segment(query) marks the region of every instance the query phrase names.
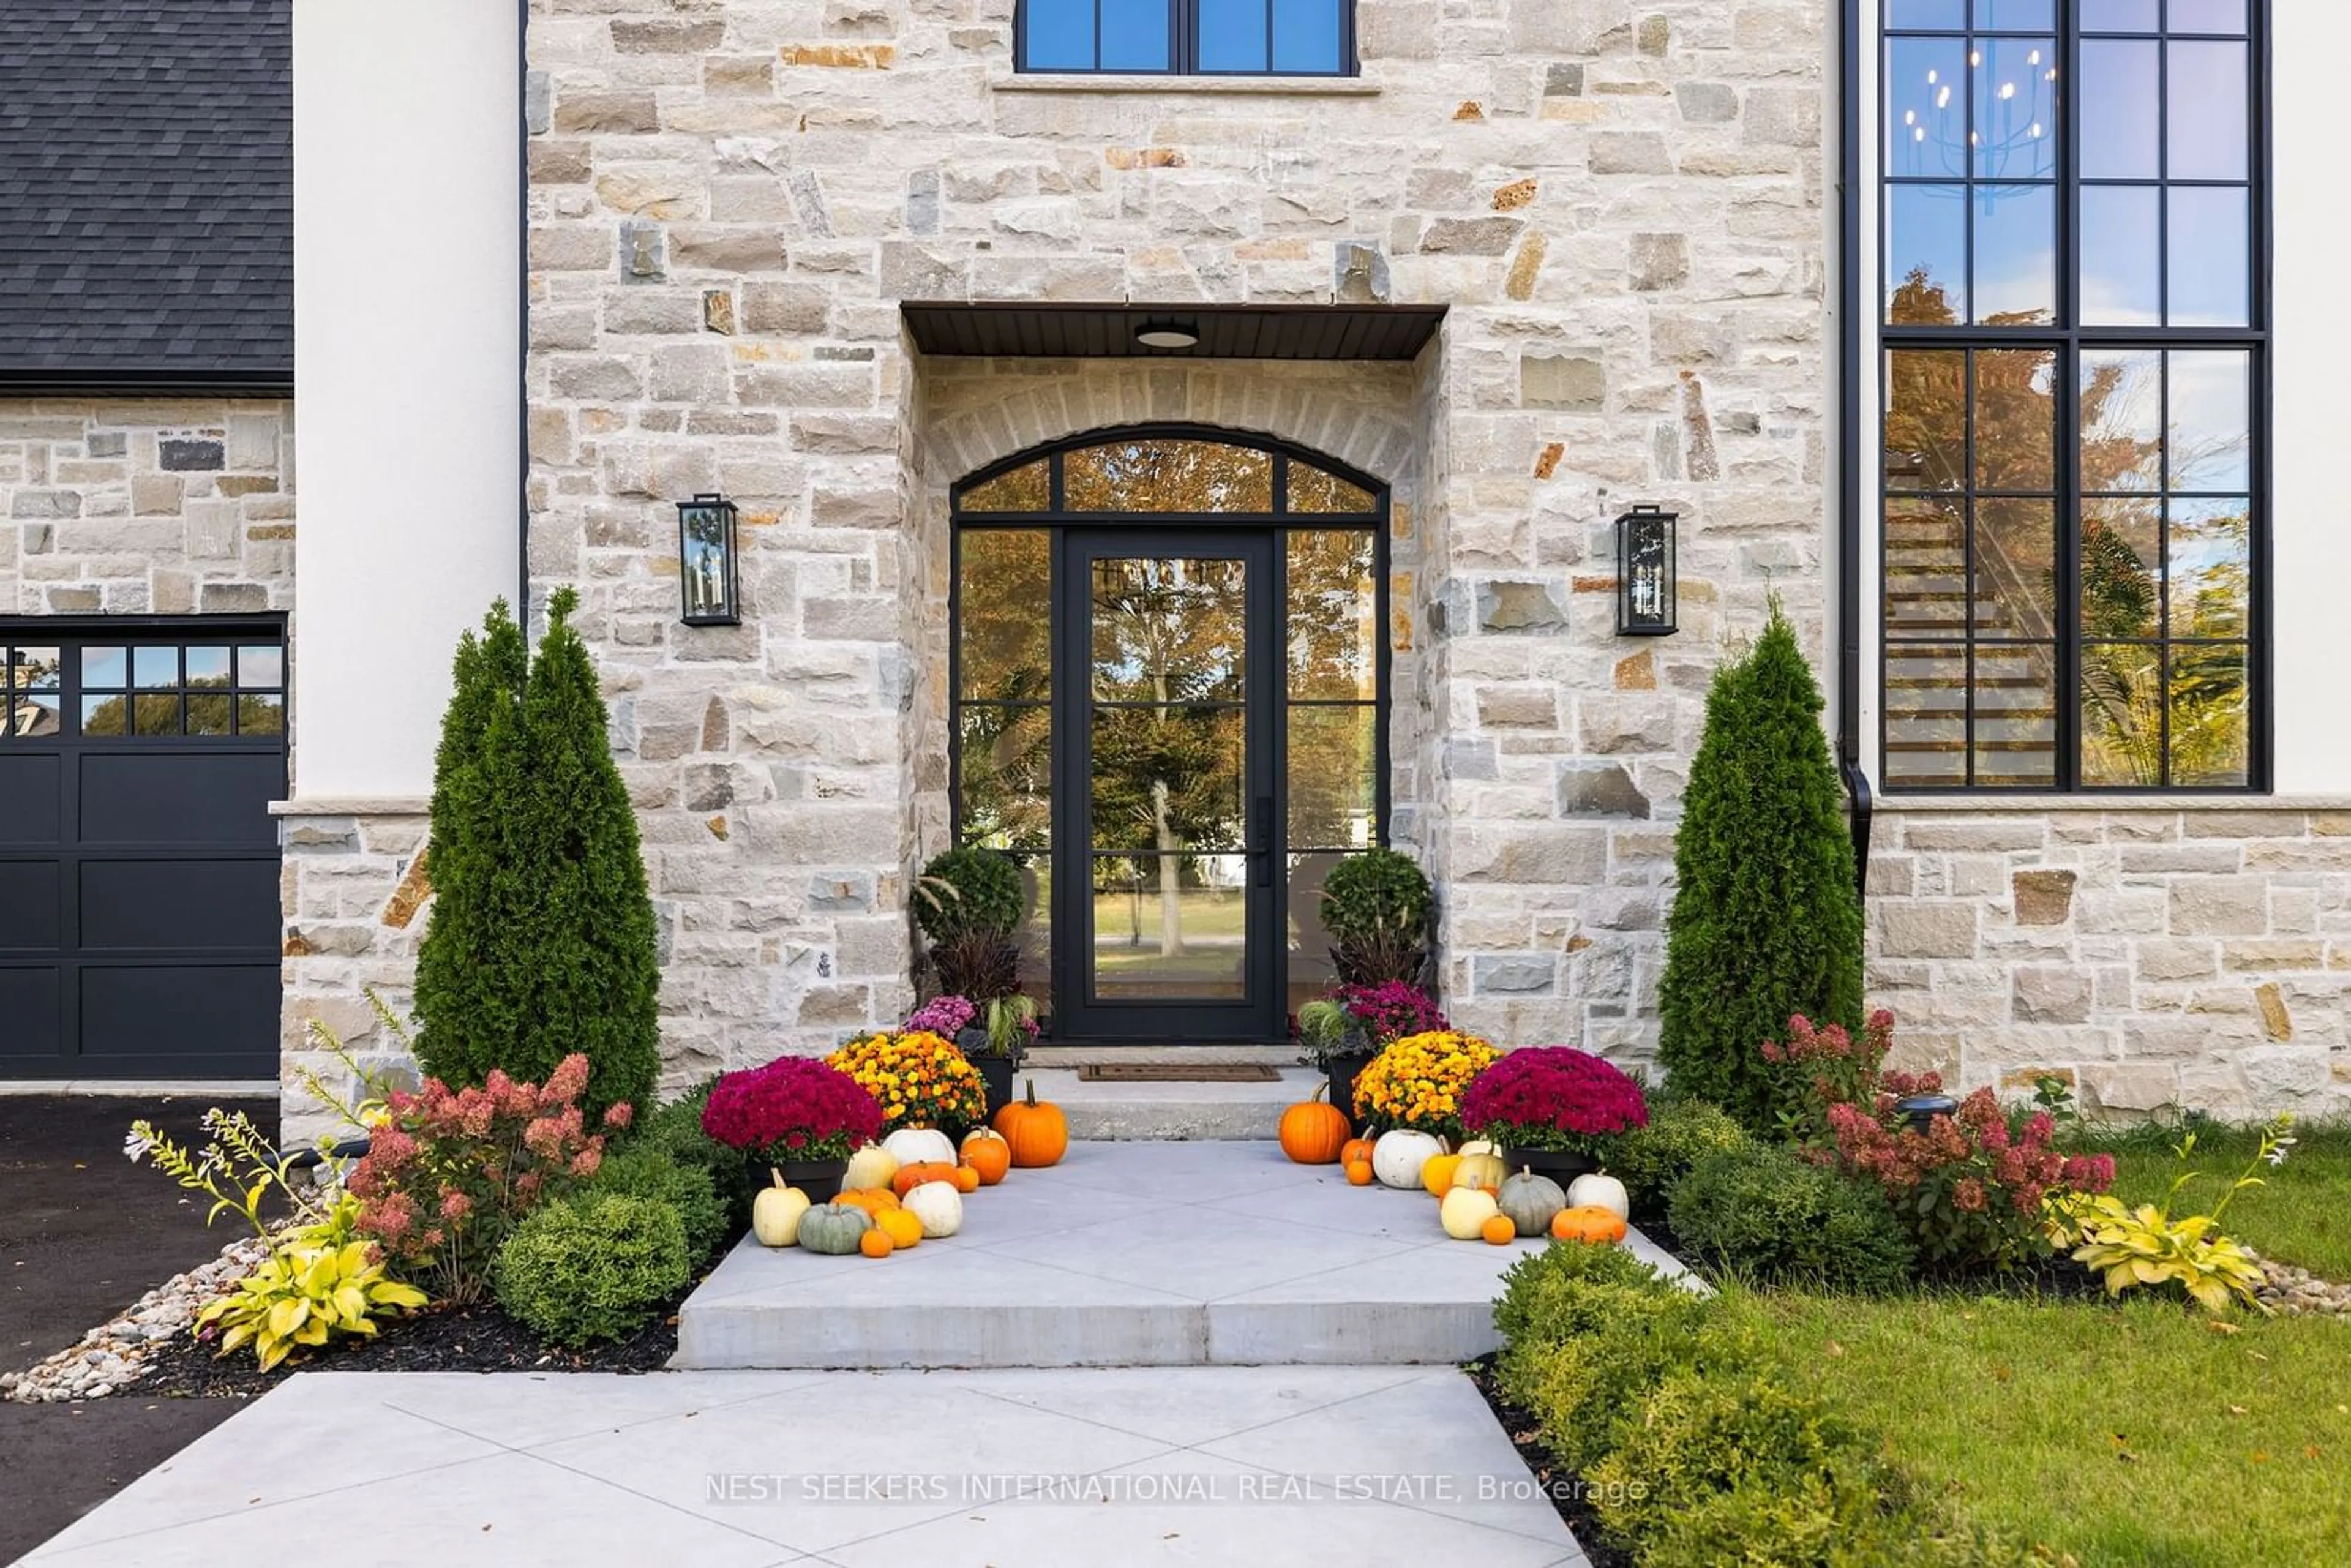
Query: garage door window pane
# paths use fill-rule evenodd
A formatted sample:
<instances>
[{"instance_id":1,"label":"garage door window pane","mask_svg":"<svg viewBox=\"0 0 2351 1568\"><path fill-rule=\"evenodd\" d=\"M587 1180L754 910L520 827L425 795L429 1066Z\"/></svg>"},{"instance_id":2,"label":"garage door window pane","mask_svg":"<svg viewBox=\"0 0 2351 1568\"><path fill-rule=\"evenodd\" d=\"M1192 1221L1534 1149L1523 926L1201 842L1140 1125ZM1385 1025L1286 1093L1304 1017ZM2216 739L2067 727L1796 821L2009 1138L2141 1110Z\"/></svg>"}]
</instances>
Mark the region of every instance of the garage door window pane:
<instances>
[{"instance_id":1,"label":"garage door window pane","mask_svg":"<svg viewBox=\"0 0 2351 1568\"><path fill-rule=\"evenodd\" d=\"M212 685L228 685L231 672L231 650L224 646L206 647L195 646L185 649L186 677L191 687Z\"/></svg>"},{"instance_id":2,"label":"garage door window pane","mask_svg":"<svg viewBox=\"0 0 2351 1568\"><path fill-rule=\"evenodd\" d=\"M133 651L136 683L140 687L149 689L166 689L177 686L180 679L179 651L176 646L142 646Z\"/></svg>"},{"instance_id":3,"label":"garage door window pane","mask_svg":"<svg viewBox=\"0 0 2351 1568\"><path fill-rule=\"evenodd\" d=\"M81 657L81 680L86 688L120 688L126 685L127 659L126 651L120 647L93 646L83 648Z\"/></svg>"},{"instance_id":4,"label":"garage door window pane","mask_svg":"<svg viewBox=\"0 0 2351 1568\"><path fill-rule=\"evenodd\" d=\"M231 716L231 698L225 693L191 692L187 697L186 731L190 735L224 736L230 734Z\"/></svg>"},{"instance_id":5,"label":"garage door window pane","mask_svg":"<svg viewBox=\"0 0 2351 1568\"><path fill-rule=\"evenodd\" d=\"M246 694L239 695L237 706L237 730L240 735L275 735L283 733L283 699L279 695Z\"/></svg>"},{"instance_id":6,"label":"garage door window pane","mask_svg":"<svg viewBox=\"0 0 2351 1568\"><path fill-rule=\"evenodd\" d=\"M85 696L82 700L81 733L88 736L122 736L126 729L126 712L128 698L121 695L104 696Z\"/></svg>"},{"instance_id":7,"label":"garage door window pane","mask_svg":"<svg viewBox=\"0 0 2351 1568\"><path fill-rule=\"evenodd\" d=\"M277 646L247 646L239 648L237 661L240 685L246 688L276 688L283 685L283 651Z\"/></svg>"}]
</instances>

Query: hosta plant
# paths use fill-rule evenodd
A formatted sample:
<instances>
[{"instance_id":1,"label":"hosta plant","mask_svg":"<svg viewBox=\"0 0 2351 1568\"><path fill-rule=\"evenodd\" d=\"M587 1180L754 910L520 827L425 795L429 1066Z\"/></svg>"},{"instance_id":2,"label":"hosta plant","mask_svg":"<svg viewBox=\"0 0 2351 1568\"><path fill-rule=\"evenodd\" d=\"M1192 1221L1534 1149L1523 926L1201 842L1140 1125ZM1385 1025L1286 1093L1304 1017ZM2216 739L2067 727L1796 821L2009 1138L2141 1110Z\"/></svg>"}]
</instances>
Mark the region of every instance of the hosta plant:
<instances>
[{"instance_id":1,"label":"hosta plant","mask_svg":"<svg viewBox=\"0 0 2351 1568\"><path fill-rule=\"evenodd\" d=\"M2280 1165L2293 1144L2290 1117L2282 1116L2264 1130L2259 1150L2210 1213L2174 1218L2171 1211L2181 1192L2199 1173L2185 1169L2171 1184L2161 1205L2127 1206L2110 1195L2085 1196L2060 1207L2059 1228L2071 1228L2080 1240L2073 1258L2103 1274L2110 1295L2138 1286L2178 1285L2195 1301L2217 1316L2235 1301L2260 1308L2256 1293L2265 1278L2258 1262L2243 1247L2221 1234L2219 1222L2240 1192L2265 1184L2253 1172L2263 1163ZM2195 1134L2190 1132L2174 1152L2184 1166L2194 1155Z\"/></svg>"},{"instance_id":2,"label":"hosta plant","mask_svg":"<svg viewBox=\"0 0 2351 1568\"><path fill-rule=\"evenodd\" d=\"M264 1372L274 1369L298 1347L319 1348L336 1335L373 1335L378 1314L427 1305L423 1291L389 1278L373 1245L353 1236L360 1202L344 1193L323 1221L286 1231L272 1254L232 1291L205 1306L195 1322L200 1334L217 1331L224 1357L250 1343Z\"/></svg>"}]
</instances>

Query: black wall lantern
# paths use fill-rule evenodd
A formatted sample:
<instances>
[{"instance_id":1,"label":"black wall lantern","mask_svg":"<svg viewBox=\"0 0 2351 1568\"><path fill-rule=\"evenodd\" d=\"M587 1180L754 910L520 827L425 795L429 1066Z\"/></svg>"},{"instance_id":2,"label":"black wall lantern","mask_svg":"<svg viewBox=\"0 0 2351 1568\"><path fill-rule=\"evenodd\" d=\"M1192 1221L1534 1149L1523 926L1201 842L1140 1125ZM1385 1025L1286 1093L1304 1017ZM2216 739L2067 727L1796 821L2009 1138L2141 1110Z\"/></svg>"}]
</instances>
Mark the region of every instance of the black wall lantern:
<instances>
[{"instance_id":1,"label":"black wall lantern","mask_svg":"<svg viewBox=\"0 0 2351 1568\"><path fill-rule=\"evenodd\" d=\"M678 504L683 622L690 625L731 625L740 623L737 564L737 507L720 495L697 495L693 500Z\"/></svg>"},{"instance_id":2,"label":"black wall lantern","mask_svg":"<svg viewBox=\"0 0 2351 1568\"><path fill-rule=\"evenodd\" d=\"M1677 630L1676 540L1677 515L1651 505L1636 506L1616 520L1618 591L1616 632L1621 635L1670 635Z\"/></svg>"}]
</instances>

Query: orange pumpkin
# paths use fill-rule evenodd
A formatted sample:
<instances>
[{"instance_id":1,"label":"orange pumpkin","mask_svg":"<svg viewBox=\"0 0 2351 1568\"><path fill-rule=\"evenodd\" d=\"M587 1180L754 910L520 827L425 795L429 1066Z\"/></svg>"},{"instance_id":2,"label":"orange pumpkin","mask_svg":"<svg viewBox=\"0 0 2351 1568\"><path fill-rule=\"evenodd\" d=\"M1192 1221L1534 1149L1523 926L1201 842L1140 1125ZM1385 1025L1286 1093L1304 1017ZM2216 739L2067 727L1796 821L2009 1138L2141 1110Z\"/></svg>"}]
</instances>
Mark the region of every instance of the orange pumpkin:
<instances>
[{"instance_id":1,"label":"orange pumpkin","mask_svg":"<svg viewBox=\"0 0 2351 1568\"><path fill-rule=\"evenodd\" d=\"M1328 1080L1319 1084L1309 1101L1293 1104L1284 1111L1279 1124L1279 1139L1284 1153L1296 1163L1317 1165L1336 1163L1353 1130L1346 1114L1322 1098L1328 1092Z\"/></svg>"},{"instance_id":2,"label":"orange pumpkin","mask_svg":"<svg viewBox=\"0 0 2351 1568\"><path fill-rule=\"evenodd\" d=\"M1550 1232L1554 1239L1590 1244L1610 1244L1623 1241L1627 1234L1627 1223L1612 1210L1595 1205L1584 1205L1563 1209L1553 1218Z\"/></svg>"},{"instance_id":3,"label":"orange pumpkin","mask_svg":"<svg viewBox=\"0 0 2351 1568\"><path fill-rule=\"evenodd\" d=\"M886 1210L898 1208L900 1205L896 1196L885 1190L876 1189L841 1193L835 1201L841 1204L862 1208L871 1217L877 1217Z\"/></svg>"},{"instance_id":4,"label":"orange pumpkin","mask_svg":"<svg viewBox=\"0 0 2351 1568\"><path fill-rule=\"evenodd\" d=\"M1011 1162L1010 1149L1001 1135L989 1129L980 1129L967 1134L961 1146L962 1161L977 1172L979 1186L993 1186L1002 1181L1008 1171Z\"/></svg>"},{"instance_id":5,"label":"orange pumpkin","mask_svg":"<svg viewBox=\"0 0 2351 1568\"><path fill-rule=\"evenodd\" d=\"M1355 1186L1368 1186L1374 1181L1374 1172L1372 1164L1366 1159L1355 1159L1346 1163L1344 1170L1349 1184Z\"/></svg>"},{"instance_id":6,"label":"orange pumpkin","mask_svg":"<svg viewBox=\"0 0 2351 1568\"><path fill-rule=\"evenodd\" d=\"M1008 1145L1011 1166L1023 1168L1047 1167L1059 1163L1066 1153L1069 1140L1066 1118L1059 1105L1037 1100L1033 1078L1026 1081L1026 1099L1008 1103L998 1112L992 1124Z\"/></svg>"},{"instance_id":7,"label":"orange pumpkin","mask_svg":"<svg viewBox=\"0 0 2351 1568\"><path fill-rule=\"evenodd\" d=\"M969 1194L977 1191L981 1183L978 1171L969 1164L960 1164L955 1167L952 1181L959 1194Z\"/></svg>"},{"instance_id":8,"label":"orange pumpkin","mask_svg":"<svg viewBox=\"0 0 2351 1568\"><path fill-rule=\"evenodd\" d=\"M1372 1159L1374 1141L1369 1138L1352 1138L1342 1147L1340 1158L1343 1165L1352 1165L1359 1160L1367 1163Z\"/></svg>"},{"instance_id":9,"label":"orange pumpkin","mask_svg":"<svg viewBox=\"0 0 2351 1568\"><path fill-rule=\"evenodd\" d=\"M923 1228L920 1218L901 1207L883 1211L875 1218L875 1229L887 1238L894 1249L907 1249L916 1245L923 1239Z\"/></svg>"},{"instance_id":10,"label":"orange pumpkin","mask_svg":"<svg viewBox=\"0 0 2351 1568\"><path fill-rule=\"evenodd\" d=\"M875 1259L888 1257L895 1249L895 1245L885 1231L877 1227L864 1231L860 1239L859 1248L863 1256Z\"/></svg>"},{"instance_id":11,"label":"orange pumpkin","mask_svg":"<svg viewBox=\"0 0 2351 1568\"><path fill-rule=\"evenodd\" d=\"M892 1189L901 1198L914 1186L932 1181L955 1182L956 1166L944 1162L916 1162L901 1166L893 1178Z\"/></svg>"},{"instance_id":12,"label":"orange pumpkin","mask_svg":"<svg viewBox=\"0 0 2351 1568\"><path fill-rule=\"evenodd\" d=\"M1499 1214L1484 1221L1479 1232L1485 1241L1493 1245L1506 1245L1516 1238L1516 1225L1509 1217Z\"/></svg>"}]
</instances>

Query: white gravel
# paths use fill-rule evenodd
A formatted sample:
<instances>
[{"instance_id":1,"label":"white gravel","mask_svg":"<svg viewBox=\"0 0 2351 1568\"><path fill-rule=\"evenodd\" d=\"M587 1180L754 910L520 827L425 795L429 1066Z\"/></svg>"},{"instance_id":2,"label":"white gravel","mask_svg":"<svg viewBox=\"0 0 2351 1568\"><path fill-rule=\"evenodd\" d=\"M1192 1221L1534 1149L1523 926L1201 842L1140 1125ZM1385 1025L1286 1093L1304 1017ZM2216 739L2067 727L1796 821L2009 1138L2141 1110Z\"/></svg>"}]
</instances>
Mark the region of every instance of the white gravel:
<instances>
[{"instance_id":1,"label":"white gravel","mask_svg":"<svg viewBox=\"0 0 2351 1568\"><path fill-rule=\"evenodd\" d=\"M23 1372L0 1373L0 1397L22 1403L55 1403L106 1397L131 1386L145 1375L147 1357L152 1346L187 1330L204 1306L251 1273L268 1254L270 1243L248 1236L225 1247L216 1259L174 1277L144 1295L120 1315L89 1333L81 1342Z\"/></svg>"}]
</instances>

